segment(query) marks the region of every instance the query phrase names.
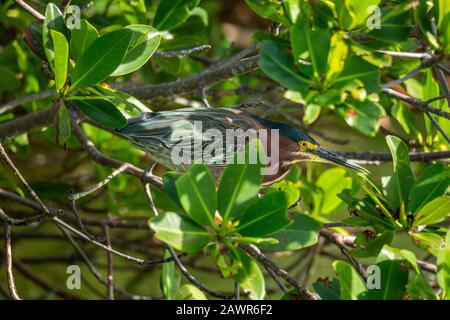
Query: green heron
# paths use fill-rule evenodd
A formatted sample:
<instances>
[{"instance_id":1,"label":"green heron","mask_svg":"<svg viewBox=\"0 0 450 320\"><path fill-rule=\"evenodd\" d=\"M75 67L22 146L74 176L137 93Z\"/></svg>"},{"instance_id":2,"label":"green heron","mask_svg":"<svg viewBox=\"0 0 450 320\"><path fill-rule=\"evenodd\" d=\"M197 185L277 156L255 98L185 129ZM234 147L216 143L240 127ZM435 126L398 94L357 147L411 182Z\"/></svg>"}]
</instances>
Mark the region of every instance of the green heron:
<instances>
[{"instance_id":1,"label":"green heron","mask_svg":"<svg viewBox=\"0 0 450 320\"><path fill-rule=\"evenodd\" d=\"M128 125L116 131L121 135L129 139L133 145L151 155L153 159L168 168L180 172L185 172L199 155L202 162L207 164L216 179L219 179L228 159L238 150L242 150L242 142L247 143L251 137L248 133L251 128L258 133L263 129L267 131L266 139L267 143L264 147L267 154L277 152L277 157L271 157L276 160L270 164L275 170L265 175L264 181L265 185L271 184L283 178L294 164L303 161L313 161L330 162L363 172L368 173L366 169L347 159L321 146L312 138L298 128L282 123L266 120L238 109L224 108L186 108L169 111L153 112L145 112L138 116L128 119ZM223 138L218 137L228 135L234 133L232 144L225 143ZM180 150L188 151L179 158ZM276 131L278 134L277 140L272 140ZM274 141L279 144L274 147ZM242 135L246 139L239 139Z\"/></svg>"}]
</instances>

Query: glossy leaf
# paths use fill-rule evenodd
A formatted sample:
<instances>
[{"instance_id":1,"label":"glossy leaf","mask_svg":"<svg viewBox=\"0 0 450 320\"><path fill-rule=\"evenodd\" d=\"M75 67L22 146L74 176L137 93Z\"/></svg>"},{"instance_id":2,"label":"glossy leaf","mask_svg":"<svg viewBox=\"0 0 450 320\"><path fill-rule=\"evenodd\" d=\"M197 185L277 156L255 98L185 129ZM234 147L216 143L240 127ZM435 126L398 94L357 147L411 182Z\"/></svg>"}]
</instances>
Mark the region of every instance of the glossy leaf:
<instances>
[{"instance_id":1,"label":"glossy leaf","mask_svg":"<svg viewBox=\"0 0 450 320\"><path fill-rule=\"evenodd\" d=\"M360 276L354 268L348 263L344 261L340 260L333 262L333 268L338 275L340 286L340 300L358 300L362 294L366 291L366 287Z\"/></svg>"},{"instance_id":2,"label":"glossy leaf","mask_svg":"<svg viewBox=\"0 0 450 320\"><path fill-rule=\"evenodd\" d=\"M276 191L265 195L262 199L258 199L246 210L244 215L242 216L236 229L237 232L246 237L262 237L270 235L282 229L291 223L287 215L287 198L284 192L280 191Z\"/></svg>"},{"instance_id":3,"label":"glossy leaf","mask_svg":"<svg viewBox=\"0 0 450 320\"><path fill-rule=\"evenodd\" d=\"M92 86L104 80L113 73L123 60L125 56L133 34L131 30L127 29L120 29L106 34L93 41L91 45L82 54L78 60L72 75L72 84L71 89Z\"/></svg>"},{"instance_id":4,"label":"glossy leaf","mask_svg":"<svg viewBox=\"0 0 450 320\"><path fill-rule=\"evenodd\" d=\"M54 70L55 65L54 58L55 58L54 47L51 35L49 30L54 30L59 32L66 36L68 35L68 32L64 18L61 12L57 6L53 3L48 3L46 8L45 15L45 19L43 23L42 30L42 41L46 57L48 62L51 69Z\"/></svg>"},{"instance_id":5,"label":"glossy leaf","mask_svg":"<svg viewBox=\"0 0 450 320\"><path fill-rule=\"evenodd\" d=\"M70 49L71 57L76 60L81 56L84 51L98 38L98 32L95 27L90 24L86 19L82 19L80 23L80 29L73 29L71 32Z\"/></svg>"},{"instance_id":6,"label":"glossy leaf","mask_svg":"<svg viewBox=\"0 0 450 320\"><path fill-rule=\"evenodd\" d=\"M392 155L393 160L394 172L400 163L403 163L408 166L409 166L409 155L408 153L409 151L407 146L400 138L390 135L386 137L386 141Z\"/></svg>"},{"instance_id":7,"label":"glossy leaf","mask_svg":"<svg viewBox=\"0 0 450 320\"><path fill-rule=\"evenodd\" d=\"M269 77L278 82L283 86L289 89L296 90L301 90L307 88L311 81L303 75L300 74L294 70L293 59L292 57L288 55L282 47L273 41L264 41L261 47L260 51L258 64L260 67Z\"/></svg>"},{"instance_id":8,"label":"glossy leaf","mask_svg":"<svg viewBox=\"0 0 450 320\"><path fill-rule=\"evenodd\" d=\"M303 122L307 125L309 125L315 122L318 118L320 114L321 110L321 109L320 105L316 104L308 104L305 109L305 112L303 116Z\"/></svg>"},{"instance_id":9,"label":"glossy leaf","mask_svg":"<svg viewBox=\"0 0 450 320\"><path fill-rule=\"evenodd\" d=\"M450 229L447 233L445 241L445 246L441 249L439 251L437 255L437 274L436 279L439 285L442 289L441 299L450 300Z\"/></svg>"},{"instance_id":10,"label":"glossy leaf","mask_svg":"<svg viewBox=\"0 0 450 320\"><path fill-rule=\"evenodd\" d=\"M71 134L71 129L70 118L69 113L67 109L64 105L61 105L58 110L58 119L57 124L58 122L57 133L57 143L62 144L66 143L69 138Z\"/></svg>"},{"instance_id":11,"label":"glossy leaf","mask_svg":"<svg viewBox=\"0 0 450 320\"><path fill-rule=\"evenodd\" d=\"M405 207L405 210L407 210L408 201L410 189L414 183L414 176L412 171L409 166L404 163L405 162L400 162L397 166L396 170L392 176L382 178L383 189L385 197L389 206L393 210L397 210L401 205Z\"/></svg>"},{"instance_id":12,"label":"glossy leaf","mask_svg":"<svg viewBox=\"0 0 450 320\"><path fill-rule=\"evenodd\" d=\"M340 283L335 278L331 281L328 279L318 279L313 285L314 289L319 295L322 300L340 300Z\"/></svg>"},{"instance_id":13,"label":"glossy leaf","mask_svg":"<svg viewBox=\"0 0 450 320\"><path fill-rule=\"evenodd\" d=\"M336 32L331 36L330 43L330 47L327 60L327 64L328 68L326 78L331 80L338 76L344 68L346 59L348 55L349 49L347 44L345 40L345 34L341 32Z\"/></svg>"},{"instance_id":14,"label":"glossy leaf","mask_svg":"<svg viewBox=\"0 0 450 320\"><path fill-rule=\"evenodd\" d=\"M102 125L113 128L119 128L125 126L127 123L127 121L120 111L112 104L105 100L97 99L93 99L77 100L79 99L73 101L80 110L88 117Z\"/></svg>"},{"instance_id":15,"label":"glossy leaf","mask_svg":"<svg viewBox=\"0 0 450 320\"><path fill-rule=\"evenodd\" d=\"M187 20L190 14L190 10L197 6L200 0L161 0L158 5L153 22L154 29L163 30L171 30L177 27Z\"/></svg>"},{"instance_id":16,"label":"glossy leaf","mask_svg":"<svg viewBox=\"0 0 450 320\"><path fill-rule=\"evenodd\" d=\"M234 163L228 165L222 175L218 190L218 210L224 219L232 218L236 218L242 215L255 199L263 179L261 172L261 162L251 163L250 158L251 153L258 153L258 148L262 148L256 140L246 145L244 152L234 155ZM242 154L246 163L241 163L240 158Z\"/></svg>"},{"instance_id":17,"label":"glossy leaf","mask_svg":"<svg viewBox=\"0 0 450 320\"><path fill-rule=\"evenodd\" d=\"M314 204L314 214L329 214L339 206L342 202L338 195L343 189L350 188L352 182L350 177L346 177L347 170L343 168L336 167L327 170L321 174L317 180L316 185L319 189L316 193L313 194Z\"/></svg>"},{"instance_id":18,"label":"glossy leaf","mask_svg":"<svg viewBox=\"0 0 450 320\"><path fill-rule=\"evenodd\" d=\"M409 198L409 208L412 213L415 213L419 210L426 204L445 193L450 184L450 171L443 163L437 163L427 167L417 179L410 191Z\"/></svg>"},{"instance_id":19,"label":"glossy leaf","mask_svg":"<svg viewBox=\"0 0 450 320\"><path fill-rule=\"evenodd\" d=\"M214 216L217 208L217 197L215 183L214 179L206 166L202 164L194 164L185 174L178 178L175 184L180 201L184 209L191 219L202 225L207 225L216 228L217 226L214 220Z\"/></svg>"},{"instance_id":20,"label":"glossy leaf","mask_svg":"<svg viewBox=\"0 0 450 320\"><path fill-rule=\"evenodd\" d=\"M179 290L176 297L176 300L207 300L207 298L203 292L195 286L190 284L184 284Z\"/></svg>"},{"instance_id":21,"label":"glossy leaf","mask_svg":"<svg viewBox=\"0 0 450 320\"><path fill-rule=\"evenodd\" d=\"M394 232L389 231L381 233L375 237L367 239L363 239L363 241L356 241L356 248L351 250L350 253L353 256L359 258L374 257L378 255L384 245L389 244L393 241ZM367 237L363 234L360 235L364 238Z\"/></svg>"},{"instance_id":22,"label":"glossy leaf","mask_svg":"<svg viewBox=\"0 0 450 320\"><path fill-rule=\"evenodd\" d=\"M128 22L132 24L144 24L148 21L146 21L146 14L147 8L146 10L145 0L135 0L131 1L127 0L120 0L119 3L120 8Z\"/></svg>"},{"instance_id":23,"label":"glossy leaf","mask_svg":"<svg viewBox=\"0 0 450 320\"><path fill-rule=\"evenodd\" d=\"M189 219L174 212L165 212L150 219L149 224L150 228L155 231L155 237L159 240L172 246L178 250L186 252L197 252L203 249L206 244L211 240L211 235L206 230Z\"/></svg>"},{"instance_id":24,"label":"glossy leaf","mask_svg":"<svg viewBox=\"0 0 450 320\"><path fill-rule=\"evenodd\" d=\"M385 110L378 104L367 100L365 101L357 101L343 105L338 105L336 108L336 113L344 119L348 125L369 136L374 136L378 131L379 127L378 120L385 115Z\"/></svg>"},{"instance_id":25,"label":"glossy leaf","mask_svg":"<svg viewBox=\"0 0 450 320\"><path fill-rule=\"evenodd\" d=\"M450 213L450 196L441 196L429 202L420 209L416 215L413 226L425 225L430 224L434 224L439 222L445 219Z\"/></svg>"},{"instance_id":26,"label":"glossy leaf","mask_svg":"<svg viewBox=\"0 0 450 320\"><path fill-rule=\"evenodd\" d=\"M330 43L330 35L327 29L322 29L317 27L313 31L309 26L309 22L302 19L297 19L294 25L291 29L291 45L294 55L294 61L299 58L310 61L314 72L314 76L318 79L324 74L327 68L327 60Z\"/></svg>"},{"instance_id":27,"label":"glossy leaf","mask_svg":"<svg viewBox=\"0 0 450 320\"><path fill-rule=\"evenodd\" d=\"M263 274L257 263L242 250L240 249L234 249L233 254L234 258L240 261L241 267L235 277L236 280L240 286L245 292L249 294L249 298L253 300L260 300L264 299L265 293L265 282Z\"/></svg>"},{"instance_id":28,"label":"glossy leaf","mask_svg":"<svg viewBox=\"0 0 450 320\"><path fill-rule=\"evenodd\" d=\"M54 48L54 64L55 84L56 90L59 91L64 87L66 81L67 75L68 60L69 48L68 43L64 35L57 31L51 29L50 32Z\"/></svg>"},{"instance_id":29,"label":"glossy leaf","mask_svg":"<svg viewBox=\"0 0 450 320\"><path fill-rule=\"evenodd\" d=\"M408 269L406 265L404 260L385 260L376 264L380 269L379 276L381 277L380 282L380 289L376 288L368 290L366 298L372 300L401 300L405 298L406 291L406 287L408 280Z\"/></svg>"},{"instance_id":30,"label":"glossy leaf","mask_svg":"<svg viewBox=\"0 0 450 320\"><path fill-rule=\"evenodd\" d=\"M379 86L380 80L380 71L378 67L374 65L369 63L363 59L355 55L349 55L346 60L344 68L340 74L333 82L342 86L351 81L357 79L363 83L366 90L368 94L376 92L380 90Z\"/></svg>"},{"instance_id":31,"label":"glossy leaf","mask_svg":"<svg viewBox=\"0 0 450 320\"><path fill-rule=\"evenodd\" d=\"M129 48L122 62L110 76L118 76L127 74L137 70L147 62L159 46L161 38L161 34L155 29L146 25L130 25L125 28L133 30L133 38Z\"/></svg>"},{"instance_id":32,"label":"glossy leaf","mask_svg":"<svg viewBox=\"0 0 450 320\"><path fill-rule=\"evenodd\" d=\"M181 278L177 270L177 267L174 261L170 261L172 262L167 262L162 265L160 283L161 289L163 293L164 298L168 300L174 300L176 297L180 288ZM167 258L171 257L170 253L166 250L163 258Z\"/></svg>"},{"instance_id":33,"label":"glossy leaf","mask_svg":"<svg viewBox=\"0 0 450 320\"><path fill-rule=\"evenodd\" d=\"M297 250L311 246L317 243L320 229L323 225L308 215L299 213L294 213L293 218L294 221L286 227L272 236L274 238L278 240L278 243L272 244L260 244L257 246L266 251L286 251Z\"/></svg>"}]
</instances>

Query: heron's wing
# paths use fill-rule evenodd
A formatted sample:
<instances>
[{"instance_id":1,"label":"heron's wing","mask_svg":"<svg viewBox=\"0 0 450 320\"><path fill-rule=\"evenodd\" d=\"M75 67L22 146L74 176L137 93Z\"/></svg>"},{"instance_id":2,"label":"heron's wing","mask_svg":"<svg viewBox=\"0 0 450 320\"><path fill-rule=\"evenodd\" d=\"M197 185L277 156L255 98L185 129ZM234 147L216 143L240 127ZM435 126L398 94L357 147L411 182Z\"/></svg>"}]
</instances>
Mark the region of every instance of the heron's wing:
<instances>
[{"instance_id":1,"label":"heron's wing","mask_svg":"<svg viewBox=\"0 0 450 320\"><path fill-rule=\"evenodd\" d=\"M190 151L192 158L201 159L206 163L218 165L225 164L230 157L238 150L239 146L235 143L227 143L227 132L234 134L236 140L242 137L251 126L244 118L232 112L222 109L194 109L191 108L153 113L145 113L137 117L129 119L127 126L117 131L127 137L138 147L146 151L150 150L145 146L152 145L156 145L166 149L172 150L176 148L179 150Z\"/></svg>"}]
</instances>

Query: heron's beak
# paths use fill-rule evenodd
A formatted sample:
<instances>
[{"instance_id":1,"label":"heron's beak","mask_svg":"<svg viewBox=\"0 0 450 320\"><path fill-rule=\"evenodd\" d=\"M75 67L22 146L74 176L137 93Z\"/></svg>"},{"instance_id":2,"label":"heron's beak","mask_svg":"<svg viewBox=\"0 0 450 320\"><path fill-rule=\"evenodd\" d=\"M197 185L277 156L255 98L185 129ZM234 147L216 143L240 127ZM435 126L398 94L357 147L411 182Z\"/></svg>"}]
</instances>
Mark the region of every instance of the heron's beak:
<instances>
[{"instance_id":1,"label":"heron's beak","mask_svg":"<svg viewBox=\"0 0 450 320\"><path fill-rule=\"evenodd\" d=\"M349 168L368 174L370 173L370 171L357 164L352 161L347 159L344 157L324 148L320 146L318 146L315 150L311 151L310 152L320 159L316 160L321 160L325 162L329 162L333 163Z\"/></svg>"}]
</instances>

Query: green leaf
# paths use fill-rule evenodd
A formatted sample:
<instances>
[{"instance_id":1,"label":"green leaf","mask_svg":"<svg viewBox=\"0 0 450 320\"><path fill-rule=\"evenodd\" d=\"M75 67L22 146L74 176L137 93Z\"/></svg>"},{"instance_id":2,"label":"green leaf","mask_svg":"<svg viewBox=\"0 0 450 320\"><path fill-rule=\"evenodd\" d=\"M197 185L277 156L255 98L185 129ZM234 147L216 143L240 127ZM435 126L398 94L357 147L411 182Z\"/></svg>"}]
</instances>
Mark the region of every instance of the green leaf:
<instances>
[{"instance_id":1,"label":"green leaf","mask_svg":"<svg viewBox=\"0 0 450 320\"><path fill-rule=\"evenodd\" d=\"M445 246L441 249L439 251L437 255L437 272L436 279L439 285L442 289L441 297L446 300L450 300L450 229L447 233L445 241Z\"/></svg>"},{"instance_id":2,"label":"green leaf","mask_svg":"<svg viewBox=\"0 0 450 320\"><path fill-rule=\"evenodd\" d=\"M396 210L402 206L406 212L407 211L408 199L410 190L414 182L414 176L412 171L410 167L403 162L400 162L392 176L382 178L383 190L386 200L389 206L392 210Z\"/></svg>"},{"instance_id":3,"label":"green leaf","mask_svg":"<svg viewBox=\"0 0 450 320\"><path fill-rule=\"evenodd\" d=\"M81 100L81 99L74 100L74 102L80 110L87 116L93 120L105 126L113 128L119 128L125 126L127 123L127 121L120 111L112 104L106 100L98 99L89 99Z\"/></svg>"},{"instance_id":4,"label":"green leaf","mask_svg":"<svg viewBox=\"0 0 450 320\"><path fill-rule=\"evenodd\" d=\"M55 64L54 60L55 56L54 50L54 46L50 32L50 30L54 30L59 32L66 36L68 35L68 32L64 18L61 12L57 6L53 3L48 3L46 9L45 15L45 19L43 23L42 36L42 41L46 57L48 62L51 69L54 70Z\"/></svg>"},{"instance_id":5,"label":"green leaf","mask_svg":"<svg viewBox=\"0 0 450 320\"><path fill-rule=\"evenodd\" d=\"M182 205L185 210L192 220L202 225L208 225L214 228L217 228L214 217L217 207L217 197L215 183L214 179L206 166L202 164L194 164L189 170L176 181L176 189Z\"/></svg>"},{"instance_id":6,"label":"green leaf","mask_svg":"<svg viewBox=\"0 0 450 320\"><path fill-rule=\"evenodd\" d=\"M293 222L283 229L272 236L279 241L275 244L257 244L262 249L268 251L288 251L297 250L311 246L317 243L319 234L322 224L317 221L308 215L299 213L294 213Z\"/></svg>"},{"instance_id":7,"label":"green leaf","mask_svg":"<svg viewBox=\"0 0 450 320\"><path fill-rule=\"evenodd\" d=\"M57 133L57 143L60 144L65 144L69 138L71 134L71 129L69 113L67 109L64 105L61 105L58 109L58 119L57 124L58 122Z\"/></svg>"},{"instance_id":8,"label":"green leaf","mask_svg":"<svg viewBox=\"0 0 450 320\"><path fill-rule=\"evenodd\" d=\"M343 28L349 30L354 29L358 27L365 27L368 19L371 12L367 9L371 6L377 6L380 2L380 0L337 0L333 2L335 3L336 10L338 17L339 25Z\"/></svg>"},{"instance_id":9,"label":"green leaf","mask_svg":"<svg viewBox=\"0 0 450 320\"><path fill-rule=\"evenodd\" d=\"M209 22L208 15L208 13L204 8L200 7L195 7L190 11L190 15L192 16L196 16L200 18L202 22L205 26L208 26Z\"/></svg>"},{"instance_id":10,"label":"green leaf","mask_svg":"<svg viewBox=\"0 0 450 320\"><path fill-rule=\"evenodd\" d=\"M284 9L281 1L261 0L245 0L246 4L255 12L259 15L267 19L285 24L289 23L284 14Z\"/></svg>"},{"instance_id":11,"label":"green leaf","mask_svg":"<svg viewBox=\"0 0 450 320\"><path fill-rule=\"evenodd\" d=\"M358 300L361 294L366 291L366 287L360 276L354 268L348 262L338 260L333 262L333 268L338 275L340 283L340 300Z\"/></svg>"},{"instance_id":12,"label":"green leaf","mask_svg":"<svg viewBox=\"0 0 450 320\"><path fill-rule=\"evenodd\" d=\"M379 84L380 82L380 69L376 66L355 55L349 55L346 60L344 68L337 78L335 78L334 83L337 84L343 85L355 79L359 80L363 83L366 90L368 94L376 92L380 90Z\"/></svg>"},{"instance_id":13,"label":"green leaf","mask_svg":"<svg viewBox=\"0 0 450 320\"><path fill-rule=\"evenodd\" d=\"M251 163L250 158L251 153L257 154L261 146L256 141L250 143L245 146L245 152L233 155L234 162L226 167L222 175L218 190L218 210L224 219L236 218L242 215L255 199L263 179L261 172L262 167L260 161L256 161L256 163ZM240 163L243 161L237 161L244 156L245 163Z\"/></svg>"},{"instance_id":14,"label":"green leaf","mask_svg":"<svg viewBox=\"0 0 450 320\"><path fill-rule=\"evenodd\" d=\"M197 252L203 249L211 239L211 235L206 230L189 219L174 212L165 212L150 219L149 224L150 228L155 231L155 237L159 240L164 242L174 247L175 249L186 252Z\"/></svg>"},{"instance_id":15,"label":"green leaf","mask_svg":"<svg viewBox=\"0 0 450 320\"><path fill-rule=\"evenodd\" d=\"M391 110L391 114L394 119L397 120L407 135L410 135L420 143L423 143L423 138L417 126L416 121L411 111L408 106L404 103L400 102L396 100Z\"/></svg>"},{"instance_id":16,"label":"green leaf","mask_svg":"<svg viewBox=\"0 0 450 320\"><path fill-rule=\"evenodd\" d=\"M127 112L133 115L135 114L139 114L143 112L149 112L151 111L146 105L136 98L123 92L109 87L105 87L98 85L96 87L88 89L92 92L99 96L99 98L104 99L109 101L113 104L118 108Z\"/></svg>"},{"instance_id":17,"label":"green leaf","mask_svg":"<svg viewBox=\"0 0 450 320\"><path fill-rule=\"evenodd\" d=\"M72 84L71 89L92 86L106 79L120 64L124 58L133 35L132 31L128 29L120 29L106 34L93 41L91 45L82 54L78 60L72 75Z\"/></svg>"},{"instance_id":18,"label":"green leaf","mask_svg":"<svg viewBox=\"0 0 450 320\"><path fill-rule=\"evenodd\" d=\"M163 192L159 189L155 187L151 186L150 187L151 193L154 201L155 207L162 210L163 211L170 211L182 213L184 211L183 210L180 204L175 202L166 192Z\"/></svg>"},{"instance_id":19,"label":"green leaf","mask_svg":"<svg viewBox=\"0 0 450 320\"><path fill-rule=\"evenodd\" d=\"M450 184L450 171L443 163L435 163L424 170L422 174L418 178L410 190L409 199L409 208L412 213L416 213L420 209L426 204L445 193Z\"/></svg>"},{"instance_id":20,"label":"green leaf","mask_svg":"<svg viewBox=\"0 0 450 320\"><path fill-rule=\"evenodd\" d=\"M269 77L278 82L283 86L289 89L296 90L306 89L310 84L310 80L304 76L301 75L292 68L294 67L292 57L285 53L285 50L275 42L267 40L262 42L262 45L260 51L258 64L260 67Z\"/></svg>"},{"instance_id":21,"label":"green leaf","mask_svg":"<svg viewBox=\"0 0 450 320\"><path fill-rule=\"evenodd\" d=\"M67 75L67 69L69 48L68 43L64 35L57 31L51 29L50 32L53 41L54 51L54 64L55 84L56 90L59 91L64 87L66 81Z\"/></svg>"},{"instance_id":22,"label":"green leaf","mask_svg":"<svg viewBox=\"0 0 450 320\"><path fill-rule=\"evenodd\" d=\"M82 19L80 23L80 29L73 29L71 32L70 49L71 57L77 61L83 53L98 37L98 32L95 27L90 24L86 19Z\"/></svg>"},{"instance_id":23,"label":"green leaf","mask_svg":"<svg viewBox=\"0 0 450 320\"><path fill-rule=\"evenodd\" d=\"M407 146L400 138L390 135L386 136L386 141L392 155L393 159L393 163L394 171L396 171L397 166L398 168L399 163L403 163L408 166L409 166L409 151Z\"/></svg>"},{"instance_id":24,"label":"green leaf","mask_svg":"<svg viewBox=\"0 0 450 320\"><path fill-rule=\"evenodd\" d=\"M164 189L165 193L176 203L182 208L181 204L176 188L176 183L177 179L181 176L179 173L169 171L164 174L162 178L163 179Z\"/></svg>"},{"instance_id":25,"label":"green leaf","mask_svg":"<svg viewBox=\"0 0 450 320\"><path fill-rule=\"evenodd\" d=\"M184 284L179 290L176 297L176 300L207 300L207 298L203 292L199 289L193 285L188 284Z\"/></svg>"},{"instance_id":26,"label":"green leaf","mask_svg":"<svg viewBox=\"0 0 450 320\"><path fill-rule=\"evenodd\" d=\"M328 70L326 75L326 79L331 80L338 76L344 68L346 59L349 51L348 46L345 40L346 35L342 32L335 32L332 36L330 42L330 47L327 62Z\"/></svg>"},{"instance_id":27,"label":"green leaf","mask_svg":"<svg viewBox=\"0 0 450 320\"><path fill-rule=\"evenodd\" d=\"M163 295L166 300L174 300L176 297L180 287L181 279L179 274L177 271L176 266L174 261L170 261L172 262L167 262L162 264L161 276L160 280L160 284ZM171 257L170 253L166 250L163 258L167 258Z\"/></svg>"},{"instance_id":28,"label":"green leaf","mask_svg":"<svg viewBox=\"0 0 450 320\"><path fill-rule=\"evenodd\" d=\"M294 60L299 59L310 60L313 68L315 78L319 80L325 72L327 68L327 60L330 43L330 35L328 30L317 27L313 30L309 27L308 22L302 19L297 19L294 25L291 29L291 45L294 55Z\"/></svg>"},{"instance_id":29,"label":"green leaf","mask_svg":"<svg viewBox=\"0 0 450 320\"><path fill-rule=\"evenodd\" d=\"M445 219L450 213L450 196L441 196L424 205L418 212L413 223L413 227L416 227L422 225L434 224L439 222Z\"/></svg>"},{"instance_id":30,"label":"green leaf","mask_svg":"<svg viewBox=\"0 0 450 320\"><path fill-rule=\"evenodd\" d=\"M119 6L121 11L127 20L130 24L145 24L147 21L146 14L147 8L146 10L145 0L135 0L131 1L127 0L119 0Z\"/></svg>"},{"instance_id":31,"label":"green leaf","mask_svg":"<svg viewBox=\"0 0 450 320\"><path fill-rule=\"evenodd\" d=\"M355 257L360 258L373 257L377 256L385 244L390 244L392 241L395 233L391 231L387 231L377 235L373 238L365 239L366 235L363 233L361 233L362 237L362 241L358 237L356 243L356 248L350 251L350 254Z\"/></svg>"},{"instance_id":32,"label":"green leaf","mask_svg":"<svg viewBox=\"0 0 450 320\"><path fill-rule=\"evenodd\" d=\"M315 122L319 116L321 111L321 109L320 105L316 104L308 104L305 109L305 112L303 116L303 122L307 125L309 125Z\"/></svg>"},{"instance_id":33,"label":"green leaf","mask_svg":"<svg viewBox=\"0 0 450 320\"><path fill-rule=\"evenodd\" d=\"M159 30L171 30L177 27L187 20L190 14L190 10L198 5L199 0L161 0L158 5L153 22L154 27Z\"/></svg>"},{"instance_id":34,"label":"green leaf","mask_svg":"<svg viewBox=\"0 0 450 320\"><path fill-rule=\"evenodd\" d=\"M408 268L405 264L405 260L385 260L376 264L380 269L379 276L381 277L380 282L380 289L375 288L373 289L369 289L365 297L366 298L372 300L400 300L405 298L406 290L406 286L408 282Z\"/></svg>"},{"instance_id":35,"label":"green leaf","mask_svg":"<svg viewBox=\"0 0 450 320\"><path fill-rule=\"evenodd\" d=\"M314 214L329 214L339 206L343 201L337 196L343 189L350 188L352 181L350 177L346 177L347 170L343 168L336 167L327 170L320 175L316 183L317 188L318 186L318 191L313 194L314 206Z\"/></svg>"},{"instance_id":36,"label":"green leaf","mask_svg":"<svg viewBox=\"0 0 450 320\"><path fill-rule=\"evenodd\" d=\"M317 292L322 300L340 300L340 284L338 280L334 278L333 278L331 282L328 278L324 279L319 278L313 285L314 290Z\"/></svg>"},{"instance_id":37,"label":"green leaf","mask_svg":"<svg viewBox=\"0 0 450 320\"><path fill-rule=\"evenodd\" d=\"M266 195L262 198L255 201L245 212L243 216L242 216L236 229L237 232L246 237L262 237L270 235L282 229L291 223L287 215L287 198L284 192L280 191L276 191Z\"/></svg>"},{"instance_id":38,"label":"green leaf","mask_svg":"<svg viewBox=\"0 0 450 320\"><path fill-rule=\"evenodd\" d=\"M155 29L146 25L130 25L125 28L133 30L133 39L127 52L122 62L110 76L118 76L127 74L137 70L147 62L159 46L161 38L161 34Z\"/></svg>"},{"instance_id":39,"label":"green leaf","mask_svg":"<svg viewBox=\"0 0 450 320\"><path fill-rule=\"evenodd\" d=\"M245 292L249 294L249 298L253 300L260 300L264 299L265 293L265 283L263 274L260 269L257 263L242 250L240 249L235 249L232 251L235 259L239 260L241 267L238 272L235 276L235 279L240 286Z\"/></svg>"},{"instance_id":40,"label":"green leaf","mask_svg":"<svg viewBox=\"0 0 450 320\"><path fill-rule=\"evenodd\" d=\"M367 100L363 101L359 101L349 102L345 105L340 105L336 106L336 113L340 116L346 121L348 125L369 136L374 136L378 131L379 127L378 120L385 115L384 109L377 103Z\"/></svg>"}]
</instances>

